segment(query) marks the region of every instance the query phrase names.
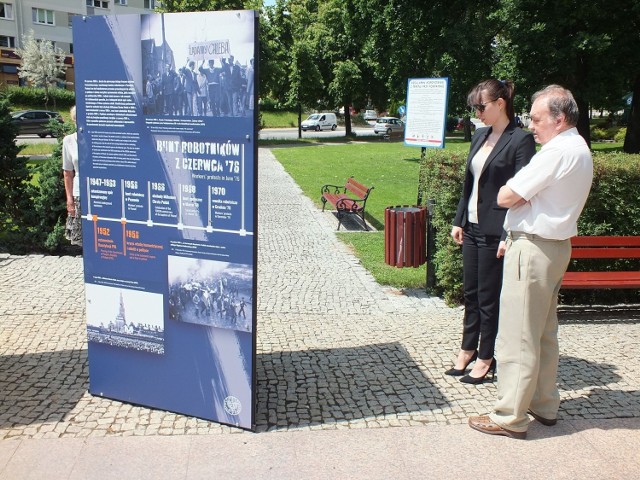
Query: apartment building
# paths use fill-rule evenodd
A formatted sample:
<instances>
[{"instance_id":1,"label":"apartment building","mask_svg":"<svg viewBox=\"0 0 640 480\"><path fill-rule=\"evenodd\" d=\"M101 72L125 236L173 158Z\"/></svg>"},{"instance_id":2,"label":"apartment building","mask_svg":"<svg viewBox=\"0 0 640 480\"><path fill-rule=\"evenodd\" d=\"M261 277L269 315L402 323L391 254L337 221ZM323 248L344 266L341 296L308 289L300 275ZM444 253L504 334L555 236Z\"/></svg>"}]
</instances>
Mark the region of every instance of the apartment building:
<instances>
[{"instance_id":1,"label":"apartment building","mask_svg":"<svg viewBox=\"0 0 640 480\"><path fill-rule=\"evenodd\" d=\"M70 68L67 77L67 82L72 83L73 75L73 55L72 20L74 16L137 13L151 13L161 2L157 0L0 0L0 83L11 84L18 84L17 68L20 64L20 59L13 49L22 47L22 37L32 30L36 39L48 40L67 54L65 61Z\"/></svg>"}]
</instances>

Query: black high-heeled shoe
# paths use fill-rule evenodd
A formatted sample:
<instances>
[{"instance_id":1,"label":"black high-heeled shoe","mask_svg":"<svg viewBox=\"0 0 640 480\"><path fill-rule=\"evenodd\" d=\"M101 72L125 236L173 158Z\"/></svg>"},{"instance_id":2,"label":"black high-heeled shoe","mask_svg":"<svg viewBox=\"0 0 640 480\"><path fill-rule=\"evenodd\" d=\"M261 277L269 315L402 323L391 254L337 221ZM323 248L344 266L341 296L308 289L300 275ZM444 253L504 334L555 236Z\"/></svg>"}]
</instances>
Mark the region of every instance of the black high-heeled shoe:
<instances>
[{"instance_id":1,"label":"black high-heeled shoe","mask_svg":"<svg viewBox=\"0 0 640 480\"><path fill-rule=\"evenodd\" d=\"M495 358L492 359L491 363L486 373L481 377L474 377L469 374L464 376L465 377L460 378L460 382L470 384L480 384L484 382L488 374L491 373L491 381L493 382L495 378L495 374L497 363Z\"/></svg>"},{"instance_id":2,"label":"black high-heeled shoe","mask_svg":"<svg viewBox=\"0 0 640 480\"><path fill-rule=\"evenodd\" d=\"M468 368L469 364L476 360L478 356L478 351L475 351L474 353L463 369L460 369L452 368L444 372L446 375L455 376L460 376L464 375L467 368Z\"/></svg>"}]
</instances>

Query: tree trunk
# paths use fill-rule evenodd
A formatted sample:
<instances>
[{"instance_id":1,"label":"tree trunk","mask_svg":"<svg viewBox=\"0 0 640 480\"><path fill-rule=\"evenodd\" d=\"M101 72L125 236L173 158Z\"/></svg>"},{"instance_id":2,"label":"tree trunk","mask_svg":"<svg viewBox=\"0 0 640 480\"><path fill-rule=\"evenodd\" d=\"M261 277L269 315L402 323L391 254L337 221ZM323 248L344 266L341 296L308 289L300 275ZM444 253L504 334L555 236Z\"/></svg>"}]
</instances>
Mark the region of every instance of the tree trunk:
<instances>
[{"instance_id":1,"label":"tree trunk","mask_svg":"<svg viewBox=\"0 0 640 480\"><path fill-rule=\"evenodd\" d=\"M471 141L472 135L471 128L471 124L470 117L466 116L465 116L463 120L464 136L464 141Z\"/></svg>"},{"instance_id":2,"label":"tree trunk","mask_svg":"<svg viewBox=\"0 0 640 480\"><path fill-rule=\"evenodd\" d=\"M589 111L589 104L583 98L575 97L576 102L578 106L579 112L579 117L577 126L578 132L584 139L589 147L591 148L590 130Z\"/></svg>"},{"instance_id":3,"label":"tree trunk","mask_svg":"<svg viewBox=\"0 0 640 480\"><path fill-rule=\"evenodd\" d=\"M351 120L351 113L350 102L346 100L345 100L344 104L345 120L345 136L347 137L351 136L352 131Z\"/></svg>"},{"instance_id":4,"label":"tree trunk","mask_svg":"<svg viewBox=\"0 0 640 480\"><path fill-rule=\"evenodd\" d=\"M623 151L627 153L631 153L635 154L640 153L640 73L636 78L634 85L632 101L627 130L623 147Z\"/></svg>"},{"instance_id":5,"label":"tree trunk","mask_svg":"<svg viewBox=\"0 0 640 480\"><path fill-rule=\"evenodd\" d=\"M301 127L302 117L302 106L300 102L298 102L298 139L301 139L302 137L302 131Z\"/></svg>"}]
</instances>

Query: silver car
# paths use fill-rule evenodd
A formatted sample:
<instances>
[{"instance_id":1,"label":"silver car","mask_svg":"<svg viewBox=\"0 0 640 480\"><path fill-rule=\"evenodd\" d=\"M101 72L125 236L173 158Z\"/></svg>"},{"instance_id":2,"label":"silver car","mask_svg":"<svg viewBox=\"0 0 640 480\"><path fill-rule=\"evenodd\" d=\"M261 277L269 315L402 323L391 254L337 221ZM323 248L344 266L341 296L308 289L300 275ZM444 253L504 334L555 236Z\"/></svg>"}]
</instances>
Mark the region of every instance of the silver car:
<instances>
[{"instance_id":1,"label":"silver car","mask_svg":"<svg viewBox=\"0 0 640 480\"><path fill-rule=\"evenodd\" d=\"M363 115L364 120L368 121L371 120L376 120L378 117L377 112L374 110L365 110L364 114Z\"/></svg>"},{"instance_id":2,"label":"silver car","mask_svg":"<svg viewBox=\"0 0 640 480\"><path fill-rule=\"evenodd\" d=\"M390 135L394 133L404 133L404 122L398 118L394 117L381 117L376 120L374 128L374 134L383 134Z\"/></svg>"}]
</instances>

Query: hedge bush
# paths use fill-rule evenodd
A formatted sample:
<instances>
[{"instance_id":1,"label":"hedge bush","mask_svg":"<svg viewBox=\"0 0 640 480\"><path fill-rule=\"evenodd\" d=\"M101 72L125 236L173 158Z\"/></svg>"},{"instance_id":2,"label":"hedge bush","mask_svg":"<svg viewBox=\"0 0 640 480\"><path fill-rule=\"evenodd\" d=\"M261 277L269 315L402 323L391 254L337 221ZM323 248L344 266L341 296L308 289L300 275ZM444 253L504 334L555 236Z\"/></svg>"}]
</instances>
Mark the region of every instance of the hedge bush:
<instances>
[{"instance_id":1,"label":"hedge bush","mask_svg":"<svg viewBox=\"0 0 640 480\"><path fill-rule=\"evenodd\" d=\"M12 86L7 86L5 92L11 104L36 109L41 109L45 107L46 98L44 89L39 88ZM75 93L71 90L59 88L49 88L49 100L46 104L46 107L52 109L67 109L75 104Z\"/></svg>"},{"instance_id":2,"label":"hedge bush","mask_svg":"<svg viewBox=\"0 0 640 480\"><path fill-rule=\"evenodd\" d=\"M597 124L590 127L591 137L592 141L624 141L624 133L622 139L623 140L616 140L619 136L622 129L626 134L626 128L617 126L608 126L605 124Z\"/></svg>"},{"instance_id":3,"label":"hedge bush","mask_svg":"<svg viewBox=\"0 0 640 480\"><path fill-rule=\"evenodd\" d=\"M618 131L614 136L614 142L620 143L624 143L627 131L627 127L623 127L618 130Z\"/></svg>"},{"instance_id":4,"label":"hedge bush","mask_svg":"<svg viewBox=\"0 0 640 480\"><path fill-rule=\"evenodd\" d=\"M422 198L435 200L433 221L436 231L434 260L436 281L435 293L439 294L450 304L460 304L462 300L462 261L461 250L450 238L451 227L461 192L466 158L466 154L441 150L428 153L421 164L420 175ZM594 156L594 181L588 200L578 225L580 235L640 235L640 155L596 152ZM607 304L625 302L640 303L640 292L633 290L561 290L561 302L568 304ZM569 268L574 270L607 269L640 269L640 261L587 261L573 262Z\"/></svg>"}]
</instances>

